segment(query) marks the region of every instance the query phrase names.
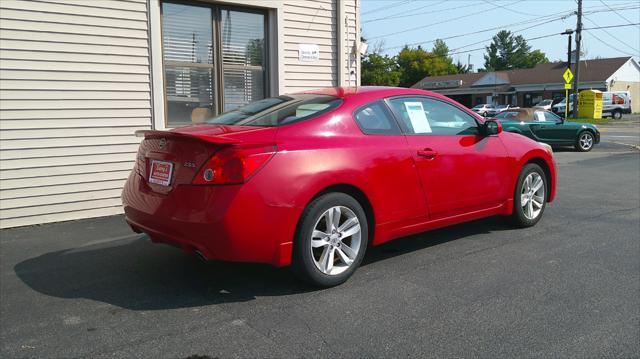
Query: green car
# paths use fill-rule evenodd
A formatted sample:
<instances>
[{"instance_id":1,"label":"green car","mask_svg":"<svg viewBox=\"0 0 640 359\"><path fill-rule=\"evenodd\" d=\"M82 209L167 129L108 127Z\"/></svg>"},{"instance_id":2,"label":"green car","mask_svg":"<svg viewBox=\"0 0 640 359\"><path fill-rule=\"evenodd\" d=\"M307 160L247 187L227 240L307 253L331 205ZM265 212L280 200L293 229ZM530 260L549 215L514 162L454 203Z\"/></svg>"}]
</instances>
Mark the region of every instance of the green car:
<instances>
[{"instance_id":1,"label":"green car","mask_svg":"<svg viewBox=\"0 0 640 359\"><path fill-rule=\"evenodd\" d=\"M574 146L577 151L586 152L591 150L595 144L600 143L600 132L595 125L587 123L578 123L566 121L557 115L549 111L533 108L520 108L518 109L510 109L496 115L494 119L499 121L502 125L504 131L519 133L536 141L546 143L553 146Z\"/></svg>"}]
</instances>

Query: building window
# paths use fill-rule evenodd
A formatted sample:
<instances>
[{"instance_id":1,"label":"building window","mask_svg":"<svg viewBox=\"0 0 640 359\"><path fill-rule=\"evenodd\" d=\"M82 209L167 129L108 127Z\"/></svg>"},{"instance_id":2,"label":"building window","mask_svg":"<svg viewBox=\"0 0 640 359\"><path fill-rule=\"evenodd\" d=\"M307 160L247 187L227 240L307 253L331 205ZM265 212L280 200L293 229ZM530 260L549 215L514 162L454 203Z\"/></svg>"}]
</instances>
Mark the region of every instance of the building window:
<instances>
[{"instance_id":1,"label":"building window","mask_svg":"<svg viewBox=\"0 0 640 359\"><path fill-rule=\"evenodd\" d=\"M248 10L215 6L167 2L162 3L162 21L166 125L170 127L202 122L213 116L265 97L266 74L265 67L265 13Z\"/></svg>"}]
</instances>

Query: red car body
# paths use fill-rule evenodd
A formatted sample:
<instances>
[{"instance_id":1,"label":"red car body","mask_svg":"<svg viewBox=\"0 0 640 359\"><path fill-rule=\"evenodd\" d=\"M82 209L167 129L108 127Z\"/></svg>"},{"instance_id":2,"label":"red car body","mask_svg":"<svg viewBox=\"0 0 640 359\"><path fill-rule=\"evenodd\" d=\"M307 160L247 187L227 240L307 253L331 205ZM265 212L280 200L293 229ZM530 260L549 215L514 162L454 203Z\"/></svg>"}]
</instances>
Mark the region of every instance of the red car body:
<instances>
[{"instance_id":1,"label":"red car body","mask_svg":"<svg viewBox=\"0 0 640 359\"><path fill-rule=\"evenodd\" d=\"M554 200L556 187L556 170L552 154L545 146L518 134L504 132L491 136L470 135L464 136L365 135L351 115L359 107L376 100L397 96L428 96L456 106L482 123L484 119L444 96L416 89L362 87L355 89L333 88L312 92L337 96L343 100L340 106L313 119L276 127L197 125L165 131L145 131L136 164L125 186L122 197L127 221L136 232L146 232L152 241L176 245L188 251L197 251L207 259L267 263L278 267L291 264L293 243L300 217L307 204L320 194L330 191L346 192L358 200L367 213L369 225L369 243L375 245L415 233L494 215L510 215L513 210L513 199L518 175L525 164L535 162L545 170L549 186L547 202ZM192 184L196 175L207 160L223 148L249 144L271 148L269 159L244 184L212 185ZM175 163L171 186L148 183L149 161L154 159ZM436 158L425 155L424 150L438 153Z\"/></svg>"}]
</instances>

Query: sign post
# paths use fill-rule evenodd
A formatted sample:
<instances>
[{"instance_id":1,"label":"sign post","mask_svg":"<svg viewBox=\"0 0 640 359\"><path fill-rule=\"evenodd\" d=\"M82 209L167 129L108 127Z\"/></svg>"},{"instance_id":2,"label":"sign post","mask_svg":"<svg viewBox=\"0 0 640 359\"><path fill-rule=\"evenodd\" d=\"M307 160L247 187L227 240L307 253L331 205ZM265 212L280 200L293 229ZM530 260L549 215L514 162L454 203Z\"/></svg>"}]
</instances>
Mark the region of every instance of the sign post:
<instances>
[{"instance_id":1,"label":"sign post","mask_svg":"<svg viewBox=\"0 0 640 359\"><path fill-rule=\"evenodd\" d=\"M570 69L571 68L567 68L563 74L563 78L565 81L565 119L569 118L568 117L569 103L569 91L571 88L571 80L573 79L573 75Z\"/></svg>"}]
</instances>

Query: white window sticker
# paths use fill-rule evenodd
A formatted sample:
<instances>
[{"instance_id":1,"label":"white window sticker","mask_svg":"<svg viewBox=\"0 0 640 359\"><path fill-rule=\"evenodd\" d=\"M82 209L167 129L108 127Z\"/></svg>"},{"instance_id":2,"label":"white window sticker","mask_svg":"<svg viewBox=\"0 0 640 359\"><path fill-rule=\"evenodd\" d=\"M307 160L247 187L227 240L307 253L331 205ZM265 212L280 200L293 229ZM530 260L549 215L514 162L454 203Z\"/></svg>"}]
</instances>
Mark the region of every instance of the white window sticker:
<instances>
[{"instance_id":1,"label":"white window sticker","mask_svg":"<svg viewBox=\"0 0 640 359\"><path fill-rule=\"evenodd\" d=\"M406 109L413 128L415 133L431 133L432 131L428 121L423 107L422 102L405 102L404 104Z\"/></svg>"}]
</instances>

